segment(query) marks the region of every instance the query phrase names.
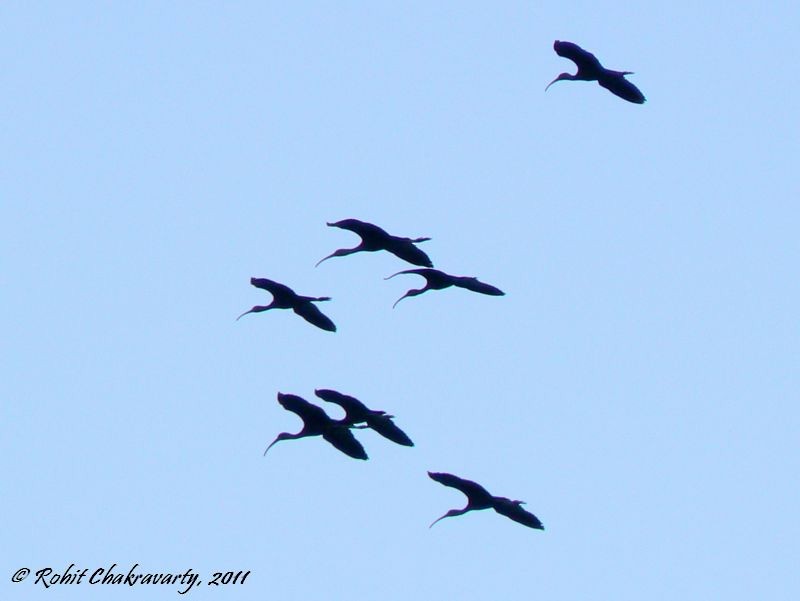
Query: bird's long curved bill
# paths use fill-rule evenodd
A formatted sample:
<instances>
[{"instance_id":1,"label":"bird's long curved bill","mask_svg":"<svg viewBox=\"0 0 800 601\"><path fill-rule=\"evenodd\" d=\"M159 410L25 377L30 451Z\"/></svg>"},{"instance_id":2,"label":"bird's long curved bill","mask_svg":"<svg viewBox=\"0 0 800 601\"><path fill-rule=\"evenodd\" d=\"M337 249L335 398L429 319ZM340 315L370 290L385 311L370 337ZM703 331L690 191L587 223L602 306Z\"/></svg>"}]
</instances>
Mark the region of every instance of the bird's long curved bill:
<instances>
[{"instance_id":1,"label":"bird's long curved bill","mask_svg":"<svg viewBox=\"0 0 800 601\"><path fill-rule=\"evenodd\" d=\"M560 77L557 77L546 86L545 91L547 91L547 89L555 83L560 80Z\"/></svg>"},{"instance_id":2,"label":"bird's long curved bill","mask_svg":"<svg viewBox=\"0 0 800 601\"><path fill-rule=\"evenodd\" d=\"M443 519L449 516L447 515L449 514L445 514L432 522L429 527L430 528L438 522Z\"/></svg>"},{"instance_id":3,"label":"bird's long curved bill","mask_svg":"<svg viewBox=\"0 0 800 601\"><path fill-rule=\"evenodd\" d=\"M280 437L278 437L267 447L263 455L265 457L270 448L280 440Z\"/></svg>"},{"instance_id":4,"label":"bird's long curved bill","mask_svg":"<svg viewBox=\"0 0 800 601\"><path fill-rule=\"evenodd\" d=\"M399 302L410 295L407 293L401 297L393 304L392 308L394 309Z\"/></svg>"},{"instance_id":5,"label":"bird's long curved bill","mask_svg":"<svg viewBox=\"0 0 800 601\"><path fill-rule=\"evenodd\" d=\"M252 308L251 310L246 311L240 315L236 318L237 321L242 317L245 315L253 312Z\"/></svg>"},{"instance_id":6,"label":"bird's long curved bill","mask_svg":"<svg viewBox=\"0 0 800 601\"><path fill-rule=\"evenodd\" d=\"M331 258L335 256L335 253L333 253L325 257L316 263L315 266L316 268L320 264L326 260Z\"/></svg>"},{"instance_id":7,"label":"bird's long curved bill","mask_svg":"<svg viewBox=\"0 0 800 601\"><path fill-rule=\"evenodd\" d=\"M384 280L392 279L394 276L402 274L407 273L407 271L399 271L389 276L384 278ZM395 308L398 303L409 295L407 292L406 294L401 297L393 304L392 308Z\"/></svg>"}]
</instances>

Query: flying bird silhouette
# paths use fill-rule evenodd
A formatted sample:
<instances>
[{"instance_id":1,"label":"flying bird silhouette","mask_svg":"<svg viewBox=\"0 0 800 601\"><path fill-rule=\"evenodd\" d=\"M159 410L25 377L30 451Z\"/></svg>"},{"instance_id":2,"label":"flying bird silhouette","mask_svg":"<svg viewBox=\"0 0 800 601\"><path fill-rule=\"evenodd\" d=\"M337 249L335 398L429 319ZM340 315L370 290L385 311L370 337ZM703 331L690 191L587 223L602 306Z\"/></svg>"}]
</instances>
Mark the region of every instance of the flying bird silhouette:
<instances>
[{"instance_id":1,"label":"flying bird silhouette","mask_svg":"<svg viewBox=\"0 0 800 601\"><path fill-rule=\"evenodd\" d=\"M265 278L251 278L250 282L253 286L270 292L273 296L273 300L268 306L255 306L240 315L237 320L246 314L266 311L270 309L290 309L310 323L326 331L336 332L336 325L312 303L331 300L330 297L311 297L298 295L287 286Z\"/></svg>"},{"instance_id":2,"label":"flying bird silhouette","mask_svg":"<svg viewBox=\"0 0 800 601\"><path fill-rule=\"evenodd\" d=\"M353 425L365 422L367 426L386 438L400 445L411 447L415 445L408 436L392 421L393 415L389 415L384 411L370 409L359 400L351 396L343 394L337 391L328 389L317 389L314 394L325 401L337 404L345 410L345 418L339 422L345 425Z\"/></svg>"},{"instance_id":3,"label":"flying bird silhouette","mask_svg":"<svg viewBox=\"0 0 800 601\"><path fill-rule=\"evenodd\" d=\"M276 397L283 408L296 414L302 419L304 424L302 430L296 434L283 432L268 446L264 453L264 456L272 446L282 440L291 440L314 436L321 436L340 451L353 458L365 460L369 459L363 447L354 436L349 427L330 418L321 407L315 405L296 395L290 394L284 394L279 392Z\"/></svg>"},{"instance_id":4,"label":"flying bird silhouette","mask_svg":"<svg viewBox=\"0 0 800 601\"><path fill-rule=\"evenodd\" d=\"M557 81L565 80L598 81L599 85L610 91L614 94L632 103L642 104L647 100L640 90L632 83L627 80L624 75L634 74L628 71L616 71L605 68L593 54L583 49L574 43L556 40L554 44L554 50L558 55L571 60L578 66L577 74L562 73L547 86L546 90Z\"/></svg>"},{"instance_id":5,"label":"flying bird silhouette","mask_svg":"<svg viewBox=\"0 0 800 601\"><path fill-rule=\"evenodd\" d=\"M544 530L543 525L537 517L520 506L525 502L491 495L487 490L480 485L472 481L460 478L452 474L427 472L430 478L446 486L457 489L467 496L469 503L462 509L452 509L432 523L430 527L444 518L458 516L473 510L493 509L497 512L515 521L531 528Z\"/></svg>"},{"instance_id":6,"label":"flying bird silhouette","mask_svg":"<svg viewBox=\"0 0 800 601\"><path fill-rule=\"evenodd\" d=\"M354 219L346 219L333 223L327 223L328 226L349 230L360 236L361 240L359 245L350 249L340 249L320 260L317 265L330 258L344 256L363 251L370 252L385 250L412 264L427 267L433 267L431 260L424 252L414 245L431 239L426 237L412 239L390 235L381 228L373 224Z\"/></svg>"},{"instance_id":7,"label":"flying bird silhouette","mask_svg":"<svg viewBox=\"0 0 800 601\"><path fill-rule=\"evenodd\" d=\"M476 277L458 276L450 275L435 269L430 269L423 268L419 269L411 269L398 272L384 279L391 279L397 275L410 273L423 276L426 280L426 285L421 289L411 289L394 303L393 308L404 298L419 295L429 290L439 290L454 286L480 293L495 296L503 296L505 293L494 286L481 282Z\"/></svg>"}]
</instances>

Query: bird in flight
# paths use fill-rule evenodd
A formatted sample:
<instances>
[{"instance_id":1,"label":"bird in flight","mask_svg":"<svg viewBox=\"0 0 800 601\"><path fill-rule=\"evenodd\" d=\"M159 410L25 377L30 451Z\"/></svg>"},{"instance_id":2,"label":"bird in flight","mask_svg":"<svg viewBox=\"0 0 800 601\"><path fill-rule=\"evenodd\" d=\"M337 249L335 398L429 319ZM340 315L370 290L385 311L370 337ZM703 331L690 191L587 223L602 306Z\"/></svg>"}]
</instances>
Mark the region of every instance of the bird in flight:
<instances>
[{"instance_id":1,"label":"bird in flight","mask_svg":"<svg viewBox=\"0 0 800 601\"><path fill-rule=\"evenodd\" d=\"M354 219L346 219L332 223L326 223L331 227L336 227L354 232L361 238L360 245L350 249L340 249L320 260L317 265L330 258L344 256L363 251L370 252L385 250L412 264L427 267L433 267L431 260L424 252L414 245L431 239L424 237L414 239L394 236L389 234L381 228L373 224Z\"/></svg>"},{"instance_id":2,"label":"bird in flight","mask_svg":"<svg viewBox=\"0 0 800 601\"><path fill-rule=\"evenodd\" d=\"M547 86L546 90L557 81L566 80L597 81L603 87L620 97L632 103L643 104L647 99L636 86L624 77L634 73L627 71L617 71L606 69L594 55L573 43L556 40L554 44L554 50L559 56L570 59L578 66L577 74L562 73Z\"/></svg>"},{"instance_id":3,"label":"bird in flight","mask_svg":"<svg viewBox=\"0 0 800 601\"><path fill-rule=\"evenodd\" d=\"M272 446L282 440L291 440L314 436L321 436L340 451L353 458L365 460L369 459L363 447L350 431L350 427L330 418L321 407L315 405L296 395L280 393L276 397L283 408L296 414L303 420L303 429L298 433L294 434L283 432L268 446L264 453L264 456Z\"/></svg>"},{"instance_id":4,"label":"bird in flight","mask_svg":"<svg viewBox=\"0 0 800 601\"><path fill-rule=\"evenodd\" d=\"M525 502L491 495L487 490L480 485L472 481L460 478L452 474L428 472L429 477L435 481L449 487L455 488L467 496L469 503L462 509L452 509L432 523L430 527L444 518L458 516L473 510L493 509L497 512L515 521L531 528L545 530L542 524L536 516L521 507Z\"/></svg>"},{"instance_id":5,"label":"bird in flight","mask_svg":"<svg viewBox=\"0 0 800 601\"><path fill-rule=\"evenodd\" d=\"M392 421L393 415L389 415L384 411L370 409L359 400L351 396L343 394L337 391L328 389L315 389L315 395L325 401L337 404L345 410L345 418L339 422L345 425L353 425L363 423L386 438L400 445L411 447L415 445L408 436Z\"/></svg>"},{"instance_id":6,"label":"bird in flight","mask_svg":"<svg viewBox=\"0 0 800 601\"><path fill-rule=\"evenodd\" d=\"M329 301L331 297L311 297L298 295L287 286L265 278L251 278L250 282L253 286L270 292L273 296L273 301L267 306L255 306L240 315L237 320L247 314L261 312L271 309L290 309L310 323L326 331L336 332L336 325L316 307L313 302Z\"/></svg>"},{"instance_id":7,"label":"bird in flight","mask_svg":"<svg viewBox=\"0 0 800 601\"><path fill-rule=\"evenodd\" d=\"M501 296L506 293L491 285L481 282L476 277L458 276L450 275L435 269L421 268L419 269L411 269L398 272L384 279L389 279L401 274L416 274L422 276L426 279L426 284L423 288L410 290L393 304L393 309L403 298L420 295L429 290L439 290L454 286L462 288L483 294L495 296Z\"/></svg>"}]
</instances>

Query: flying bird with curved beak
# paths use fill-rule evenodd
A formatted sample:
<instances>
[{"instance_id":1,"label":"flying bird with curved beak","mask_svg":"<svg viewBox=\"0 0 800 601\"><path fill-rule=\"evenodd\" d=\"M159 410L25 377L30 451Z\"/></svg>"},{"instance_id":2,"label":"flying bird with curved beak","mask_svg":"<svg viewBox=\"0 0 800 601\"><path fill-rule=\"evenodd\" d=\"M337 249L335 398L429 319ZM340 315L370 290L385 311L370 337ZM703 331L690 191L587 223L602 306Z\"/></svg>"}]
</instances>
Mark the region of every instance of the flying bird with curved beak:
<instances>
[{"instance_id":1,"label":"flying bird with curved beak","mask_svg":"<svg viewBox=\"0 0 800 601\"><path fill-rule=\"evenodd\" d=\"M330 258L345 256L359 252L372 252L385 250L412 264L427 267L433 267L431 260L424 252L414 245L431 239L427 237L415 238L414 239L394 236L388 233L381 228L373 224L355 219L345 219L334 223L326 223L330 227L336 227L354 232L361 238L360 245L350 249L340 249L320 260L317 265Z\"/></svg>"},{"instance_id":2,"label":"flying bird with curved beak","mask_svg":"<svg viewBox=\"0 0 800 601\"><path fill-rule=\"evenodd\" d=\"M415 445L405 432L404 432L392 421L394 417L381 410L371 410L359 400L351 396L329 389L315 389L315 395L327 402L337 404L345 410L345 418L339 422L345 425L353 425L362 423L386 438L400 445L412 447Z\"/></svg>"},{"instance_id":3,"label":"flying bird with curved beak","mask_svg":"<svg viewBox=\"0 0 800 601\"><path fill-rule=\"evenodd\" d=\"M534 515L521 507L525 502L491 495L485 488L475 482L457 477L448 473L438 473L428 472L429 477L440 484L457 489L467 496L469 503L462 509L453 509L431 523L430 527L444 518L458 516L474 510L493 509L497 512L519 523L531 528L544 530L543 523Z\"/></svg>"},{"instance_id":4,"label":"flying bird with curved beak","mask_svg":"<svg viewBox=\"0 0 800 601\"><path fill-rule=\"evenodd\" d=\"M558 81L566 80L595 81L614 94L632 103L642 104L647 100L642 92L632 83L626 79L624 75L630 75L634 72L626 71L616 71L605 68L593 54L583 49L574 43L555 40L554 49L558 55L571 60L578 66L577 74L562 73L549 84L545 90Z\"/></svg>"},{"instance_id":5,"label":"flying bird with curved beak","mask_svg":"<svg viewBox=\"0 0 800 601\"><path fill-rule=\"evenodd\" d=\"M283 408L296 414L303 420L303 429L298 433L294 434L283 432L266 448L264 455L266 455L269 449L278 442L284 440L292 440L315 436L321 436L337 449L351 457L367 461L368 457L363 447L350 431L350 427L340 423L329 417L321 407L315 405L296 395L280 393L276 397Z\"/></svg>"},{"instance_id":6,"label":"flying bird with curved beak","mask_svg":"<svg viewBox=\"0 0 800 601\"><path fill-rule=\"evenodd\" d=\"M336 332L336 325L312 303L331 300L330 297L311 297L298 295L287 286L265 278L251 278L250 284L273 294L273 301L267 306L255 306L237 317L237 321L245 314L261 312L272 309L290 309L310 323L326 331Z\"/></svg>"},{"instance_id":7,"label":"flying bird with curved beak","mask_svg":"<svg viewBox=\"0 0 800 601\"><path fill-rule=\"evenodd\" d=\"M409 290L406 294L401 297L394 303L393 308L402 300L407 297L420 295L429 290L440 290L453 286L462 288L487 295L498 296L502 296L506 294L499 289L491 285L481 282L476 277L459 276L455 276L447 274L439 270L422 268L420 269L411 269L398 272L384 279L388 280L400 274L416 274L424 277L426 281L426 285L422 288Z\"/></svg>"}]
</instances>

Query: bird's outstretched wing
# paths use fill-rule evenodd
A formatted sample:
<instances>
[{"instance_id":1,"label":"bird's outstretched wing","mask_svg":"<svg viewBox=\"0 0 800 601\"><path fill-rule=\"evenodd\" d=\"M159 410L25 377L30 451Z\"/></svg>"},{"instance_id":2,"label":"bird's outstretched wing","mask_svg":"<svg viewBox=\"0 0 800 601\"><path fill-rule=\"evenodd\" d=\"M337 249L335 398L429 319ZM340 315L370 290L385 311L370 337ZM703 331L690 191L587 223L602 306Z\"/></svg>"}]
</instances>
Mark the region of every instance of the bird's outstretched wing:
<instances>
[{"instance_id":1,"label":"bird's outstretched wing","mask_svg":"<svg viewBox=\"0 0 800 601\"><path fill-rule=\"evenodd\" d=\"M391 417L384 415L372 414L368 416L366 421L368 426L386 438L400 445L413 447L414 443L399 427L394 424Z\"/></svg>"},{"instance_id":2,"label":"bird's outstretched wing","mask_svg":"<svg viewBox=\"0 0 800 601\"><path fill-rule=\"evenodd\" d=\"M388 239L392 237L384 230L378 226L371 223L362 221L357 219L350 218L331 223L331 222L326 223L330 227L336 227L350 231L358 235L363 238L370 237L380 239Z\"/></svg>"},{"instance_id":3,"label":"bird's outstretched wing","mask_svg":"<svg viewBox=\"0 0 800 601\"><path fill-rule=\"evenodd\" d=\"M308 419L313 420L324 420L328 417L325 413L323 409L294 394L287 394L278 392L277 396L278 402L283 408L296 414L305 421Z\"/></svg>"},{"instance_id":4,"label":"bird's outstretched wing","mask_svg":"<svg viewBox=\"0 0 800 601\"><path fill-rule=\"evenodd\" d=\"M416 274L424 277L429 282L437 277L446 277L445 273L438 270L430 268L417 268L413 269L408 269L397 272L385 278L387 280L402 274Z\"/></svg>"},{"instance_id":5,"label":"bird's outstretched wing","mask_svg":"<svg viewBox=\"0 0 800 601\"><path fill-rule=\"evenodd\" d=\"M367 460L368 456L363 447L346 426L333 426L326 429L323 434L323 438L339 450L351 457L357 459Z\"/></svg>"},{"instance_id":6,"label":"bird's outstretched wing","mask_svg":"<svg viewBox=\"0 0 800 601\"><path fill-rule=\"evenodd\" d=\"M416 246L410 239L393 238L387 246L387 250L399 258L412 264L430 268L433 268L433 263L427 254Z\"/></svg>"},{"instance_id":7,"label":"bird's outstretched wing","mask_svg":"<svg viewBox=\"0 0 800 601\"><path fill-rule=\"evenodd\" d=\"M612 77L599 77L598 84L610 91L614 94L630 102L638 104L643 104L646 100L644 94L631 82L626 79L623 74Z\"/></svg>"},{"instance_id":8,"label":"bird's outstretched wing","mask_svg":"<svg viewBox=\"0 0 800 601\"><path fill-rule=\"evenodd\" d=\"M460 478L454 475L447 473L439 473L427 472L430 478L446 486L458 489L470 499L477 503L485 504L491 501L492 497L488 491L480 485L475 482Z\"/></svg>"},{"instance_id":9,"label":"bird's outstretched wing","mask_svg":"<svg viewBox=\"0 0 800 601\"><path fill-rule=\"evenodd\" d=\"M533 514L524 509L521 505L507 499L495 499L494 507L495 511L515 521L531 528L544 530L543 523Z\"/></svg>"},{"instance_id":10,"label":"bird's outstretched wing","mask_svg":"<svg viewBox=\"0 0 800 601\"><path fill-rule=\"evenodd\" d=\"M345 411L346 415L345 420L353 424L365 421L366 417L369 413L369 409L359 400L351 396L329 389L315 389L315 395L325 401L339 405Z\"/></svg>"},{"instance_id":11,"label":"bird's outstretched wing","mask_svg":"<svg viewBox=\"0 0 800 601\"><path fill-rule=\"evenodd\" d=\"M307 301L300 304L293 308L294 312L302 317L310 323L324 330L332 332L336 332L336 327L332 320L323 314L311 301Z\"/></svg>"},{"instance_id":12,"label":"bird's outstretched wing","mask_svg":"<svg viewBox=\"0 0 800 601\"><path fill-rule=\"evenodd\" d=\"M577 66L579 70L595 71L602 69L602 66L597 58L591 53L583 49L579 46L571 42L561 41L556 40L553 47L556 53L560 56L573 61Z\"/></svg>"},{"instance_id":13,"label":"bird's outstretched wing","mask_svg":"<svg viewBox=\"0 0 800 601\"><path fill-rule=\"evenodd\" d=\"M294 291L287 286L284 285L266 278L258 278L252 277L250 280L251 285L269 292L275 296L281 296L281 295L290 297L295 295Z\"/></svg>"},{"instance_id":14,"label":"bird's outstretched wing","mask_svg":"<svg viewBox=\"0 0 800 601\"><path fill-rule=\"evenodd\" d=\"M505 295L505 293L499 289L491 285L484 283L473 277L461 277L455 280L455 285L459 287L483 294L497 296Z\"/></svg>"}]
</instances>

